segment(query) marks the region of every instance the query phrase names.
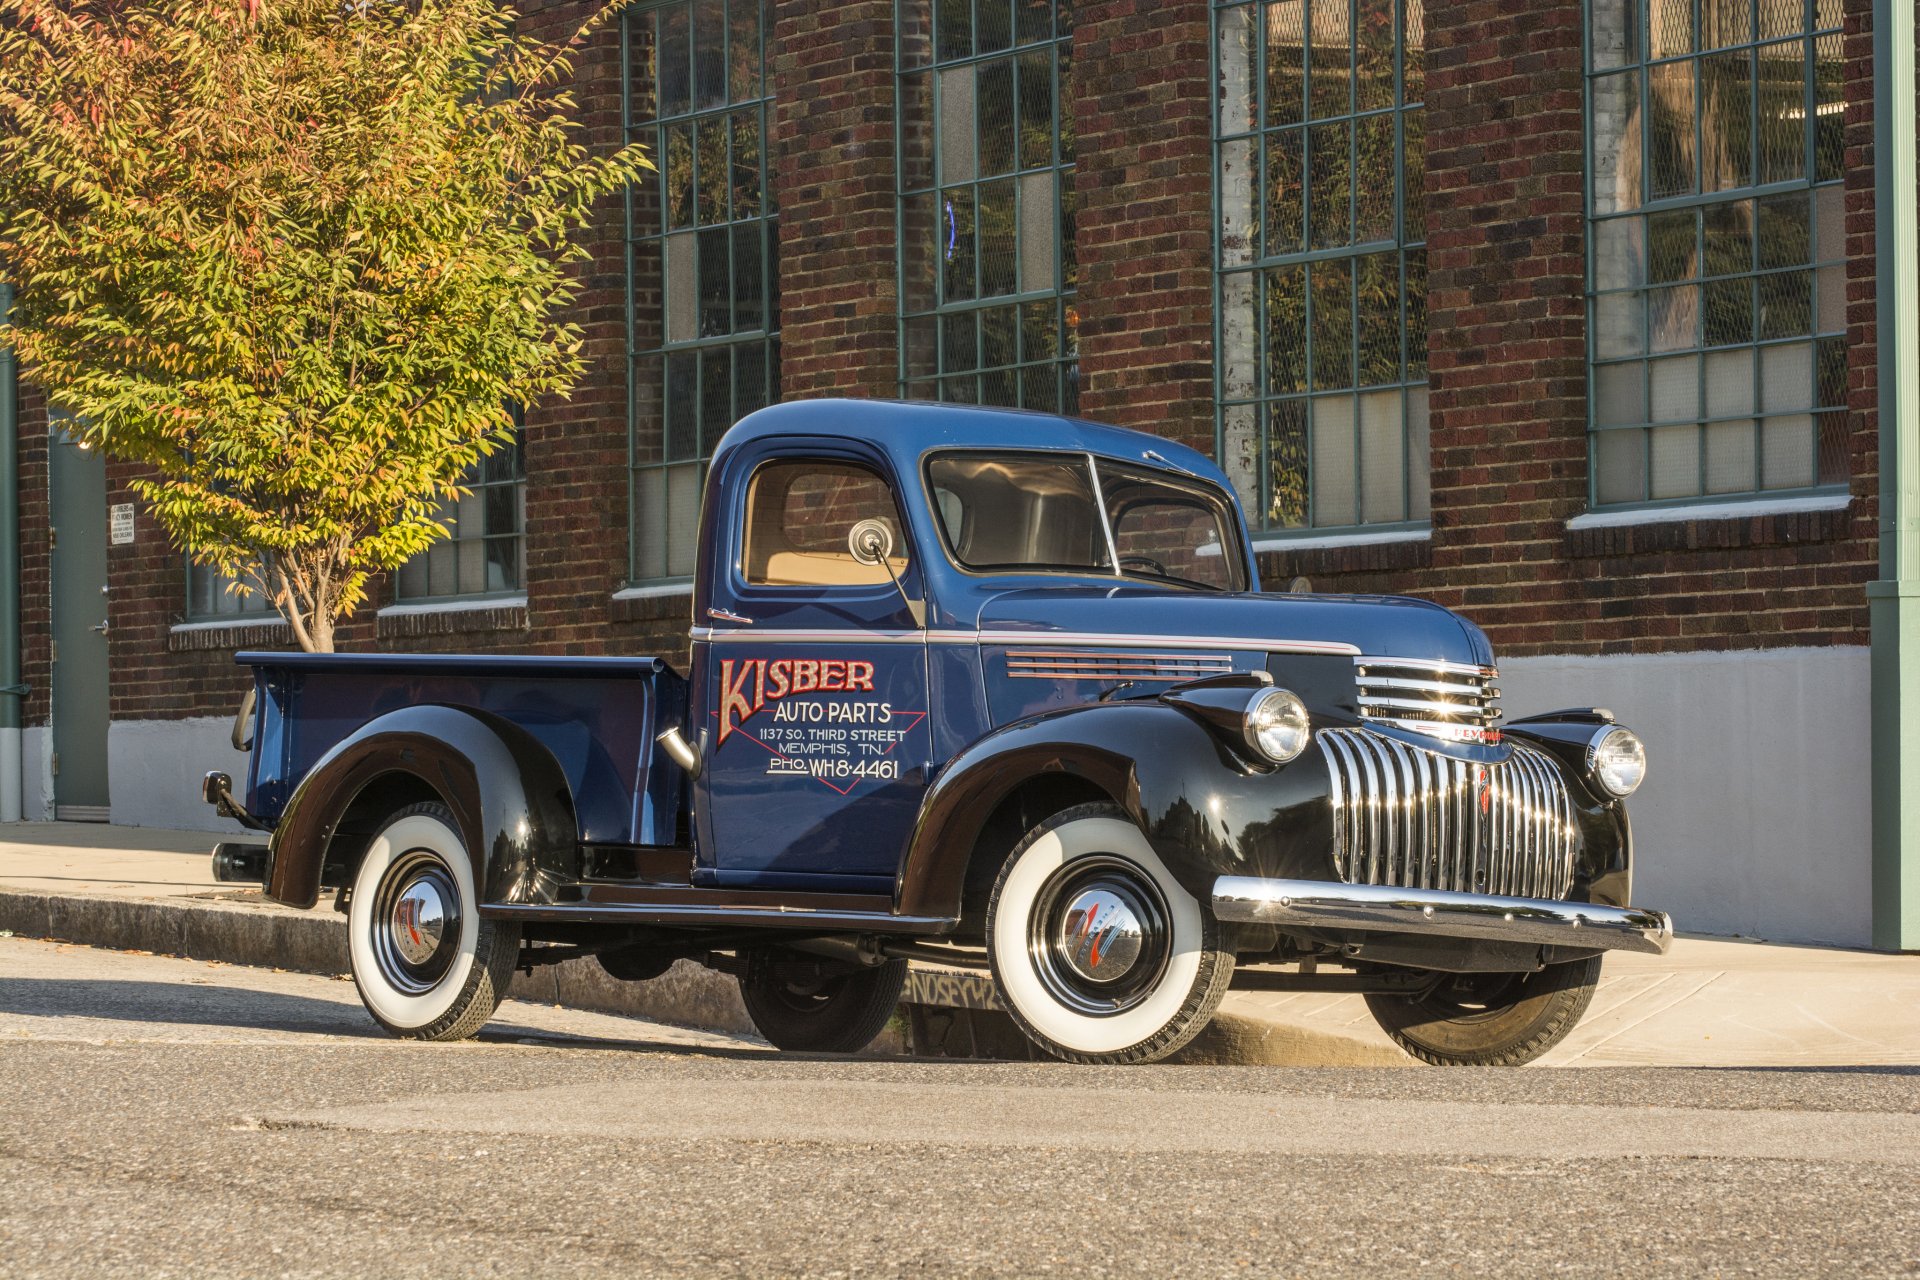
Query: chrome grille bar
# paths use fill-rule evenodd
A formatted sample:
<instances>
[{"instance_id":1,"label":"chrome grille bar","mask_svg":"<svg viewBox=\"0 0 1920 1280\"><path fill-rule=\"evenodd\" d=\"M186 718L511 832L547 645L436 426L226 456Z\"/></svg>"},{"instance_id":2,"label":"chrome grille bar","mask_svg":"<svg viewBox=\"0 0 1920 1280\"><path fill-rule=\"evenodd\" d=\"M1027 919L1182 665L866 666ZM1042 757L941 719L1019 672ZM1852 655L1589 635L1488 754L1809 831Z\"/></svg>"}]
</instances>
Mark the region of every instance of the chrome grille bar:
<instances>
[{"instance_id":1,"label":"chrome grille bar","mask_svg":"<svg viewBox=\"0 0 1920 1280\"><path fill-rule=\"evenodd\" d=\"M1497 673L1495 668L1418 659L1356 656L1355 660L1357 708L1362 719L1456 741L1498 741L1495 726L1499 720Z\"/></svg>"},{"instance_id":2,"label":"chrome grille bar","mask_svg":"<svg viewBox=\"0 0 1920 1280\"><path fill-rule=\"evenodd\" d=\"M1571 888L1579 835L1574 804L1557 766L1539 749L1517 743L1504 763L1484 766L1420 748L1367 729L1327 729L1319 735L1329 773L1336 872L1349 883L1560 900Z\"/></svg>"}]
</instances>

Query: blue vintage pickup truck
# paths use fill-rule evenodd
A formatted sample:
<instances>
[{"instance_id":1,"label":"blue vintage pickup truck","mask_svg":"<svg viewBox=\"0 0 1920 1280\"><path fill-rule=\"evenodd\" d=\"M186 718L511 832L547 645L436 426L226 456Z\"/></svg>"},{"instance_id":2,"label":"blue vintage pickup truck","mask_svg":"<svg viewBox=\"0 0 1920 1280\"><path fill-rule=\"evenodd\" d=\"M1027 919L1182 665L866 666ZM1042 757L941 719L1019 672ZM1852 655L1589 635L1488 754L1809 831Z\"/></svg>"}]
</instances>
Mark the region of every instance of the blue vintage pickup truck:
<instances>
[{"instance_id":1,"label":"blue vintage pickup truck","mask_svg":"<svg viewBox=\"0 0 1920 1280\"><path fill-rule=\"evenodd\" d=\"M645 981L688 957L735 975L756 1025L781 1048L853 1052L876 1036L897 1004L909 960L984 971L1019 1027L1049 1053L1080 1062L1151 1062L1189 1042L1232 987L1361 992L1383 1027L1417 1058L1444 1064L1522 1063L1564 1037L1589 1003L1605 950L1665 951L1669 918L1631 905L1628 796L1646 770L1642 743L1605 710L1579 708L1503 722L1492 652L1481 630L1451 611L1411 598L1262 594L1245 522L1223 473L1203 455L1152 436L1049 415L938 405L825 400L771 406L736 424L711 458L692 594L691 668L683 675L656 658L241 654L256 680L235 732L253 751L243 791L210 774L206 799L271 838L215 852L222 878L261 881L273 900L312 908L326 889L349 919L353 977L372 1016L398 1036L468 1037L491 1016L516 967L592 955L616 978Z\"/></svg>"}]
</instances>

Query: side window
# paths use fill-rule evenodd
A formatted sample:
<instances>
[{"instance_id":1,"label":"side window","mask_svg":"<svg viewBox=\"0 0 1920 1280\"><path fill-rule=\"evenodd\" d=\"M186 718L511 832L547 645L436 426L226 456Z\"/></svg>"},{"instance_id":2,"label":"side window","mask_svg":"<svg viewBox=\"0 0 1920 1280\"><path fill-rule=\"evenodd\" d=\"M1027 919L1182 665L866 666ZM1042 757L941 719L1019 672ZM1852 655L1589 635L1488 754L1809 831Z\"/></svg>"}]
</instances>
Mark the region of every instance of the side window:
<instances>
[{"instance_id":1,"label":"side window","mask_svg":"<svg viewBox=\"0 0 1920 1280\"><path fill-rule=\"evenodd\" d=\"M742 567L749 586L882 586L890 581L886 566L860 564L851 553L848 536L855 525L870 518L883 522L891 536L893 549L889 559L894 576L905 573L908 551L893 495L881 476L861 466L815 460L782 460L763 465L753 476L749 490Z\"/></svg>"}]
</instances>

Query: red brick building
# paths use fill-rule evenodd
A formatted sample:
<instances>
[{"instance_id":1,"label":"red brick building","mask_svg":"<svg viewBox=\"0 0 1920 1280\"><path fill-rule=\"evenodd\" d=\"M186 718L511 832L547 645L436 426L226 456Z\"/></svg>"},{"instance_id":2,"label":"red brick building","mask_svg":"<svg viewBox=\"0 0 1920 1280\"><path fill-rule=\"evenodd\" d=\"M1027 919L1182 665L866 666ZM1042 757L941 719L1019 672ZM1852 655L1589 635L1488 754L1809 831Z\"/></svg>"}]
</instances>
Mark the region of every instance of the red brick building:
<instances>
[{"instance_id":1,"label":"red brick building","mask_svg":"<svg viewBox=\"0 0 1920 1280\"><path fill-rule=\"evenodd\" d=\"M591 142L646 141L660 174L603 211L581 312L593 369L570 401L528 407L519 457L499 460L456 514L458 537L385 584L341 637L342 647L655 653L683 663L700 462L732 420L775 397L928 395L1062 410L1180 438L1221 458L1249 504L1268 589L1412 592L1464 611L1501 653L1508 714L1574 703L1610 705L1650 741L1654 772L1637 805L1644 897L1697 930L1861 943L1870 927L1867 583L1877 576L1872 60L1866 0L1571 0L1535 7L1467 0L642 0L577 62L577 93ZM102 516L132 501L124 467L107 464L100 499L29 385L18 411L28 817L60 811L149 824L202 823L193 780L230 760L223 733L242 686L234 650L290 643L284 627L190 572L144 511ZM562 33L592 6L528 1L526 26ZM104 596L91 595L94 569L69 529L104 527ZM109 625L96 658L86 647L97 599Z\"/></svg>"}]
</instances>

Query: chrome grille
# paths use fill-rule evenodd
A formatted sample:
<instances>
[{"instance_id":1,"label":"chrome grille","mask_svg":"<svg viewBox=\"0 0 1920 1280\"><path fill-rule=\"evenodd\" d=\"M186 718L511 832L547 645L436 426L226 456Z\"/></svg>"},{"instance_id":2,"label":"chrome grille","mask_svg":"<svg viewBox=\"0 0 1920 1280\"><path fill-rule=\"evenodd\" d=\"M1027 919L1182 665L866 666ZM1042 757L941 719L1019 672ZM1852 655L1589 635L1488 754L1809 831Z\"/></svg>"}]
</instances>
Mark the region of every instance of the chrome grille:
<instances>
[{"instance_id":1,"label":"chrome grille","mask_svg":"<svg viewBox=\"0 0 1920 1280\"><path fill-rule=\"evenodd\" d=\"M1330 775L1334 826L1334 854L1337 871L1346 882L1561 900L1571 888L1579 835L1574 805L1558 767L1541 751L1518 743L1504 764L1482 765L1428 751L1364 729L1328 729L1319 734Z\"/></svg>"},{"instance_id":2,"label":"chrome grille","mask_svg":"<svg viewBox=\"0 0 1920 1280\"><path fill-rule=\"evenodd\" d=\"M1359 657L1355 659L1358 711L1363 719L1452 741L1479 742L1498 741L1497 723L1501 717L1496 669L1490 667L1416 659Z\"/></svg>"}]
</instances>

